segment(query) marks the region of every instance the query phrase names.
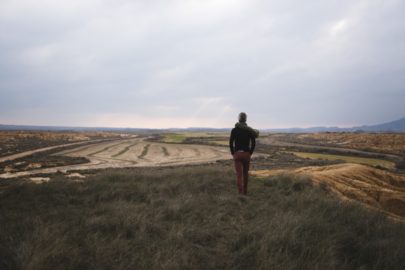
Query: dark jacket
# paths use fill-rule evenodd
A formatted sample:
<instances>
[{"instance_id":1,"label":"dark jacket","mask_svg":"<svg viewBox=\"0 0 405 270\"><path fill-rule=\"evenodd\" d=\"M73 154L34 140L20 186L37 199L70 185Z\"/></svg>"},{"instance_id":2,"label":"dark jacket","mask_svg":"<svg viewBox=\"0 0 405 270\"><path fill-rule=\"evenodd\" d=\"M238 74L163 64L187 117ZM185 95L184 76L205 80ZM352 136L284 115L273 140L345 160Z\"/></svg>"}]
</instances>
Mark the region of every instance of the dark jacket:
<instances>
[{"instance_id":1,"label":"dark jacket","mask_svg":"<svg viewBox=\"0 0 405 270\"><path fill-rule=\"evenodd\" d=\"M241 128L236 127L232 129L229 141L229 145L232 156L236 151L243 151L250 152L251 155L254 151L255 147L255 143L256 141L254 136L249 130Z\"/></svg>"}]
</instances>

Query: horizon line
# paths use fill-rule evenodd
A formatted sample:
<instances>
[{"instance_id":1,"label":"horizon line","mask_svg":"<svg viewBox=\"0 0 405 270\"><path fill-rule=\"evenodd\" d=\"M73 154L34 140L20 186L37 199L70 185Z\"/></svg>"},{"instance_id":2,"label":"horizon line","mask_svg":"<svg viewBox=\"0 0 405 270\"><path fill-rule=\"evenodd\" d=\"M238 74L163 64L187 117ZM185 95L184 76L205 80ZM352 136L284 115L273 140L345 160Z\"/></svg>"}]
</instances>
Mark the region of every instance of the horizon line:
<instances>
[{"instance_id":1,"label":"horizon line","mask_svg":"<svg viewBox=\"0 0 405 270\"><path fill-rule=\"evenodd\" d=\"M206 129L221 130L225 129L229 130L233 128L233 126L229 127L205 127L201 126L201 127L196 126L184 127L167 127L163 128L153 127L124 127L102 126L83 126L65 125L67 126L61 125L53 125L21 124L4 124L0 123L0 127L2 126L19 127L30 127L43 128L80 129L128 129L151 130L163 130L180 129L178 130L187 129ZM350 129L369 126L370 125L347 126L326 126L316 125L318 126L296 127L298 126L292 127L278 127L268 128L270 127L262 128L256 128L259 130L285 130L308 129L313 129L317 128L328 129Z\"/></svg>"}]
</instances>

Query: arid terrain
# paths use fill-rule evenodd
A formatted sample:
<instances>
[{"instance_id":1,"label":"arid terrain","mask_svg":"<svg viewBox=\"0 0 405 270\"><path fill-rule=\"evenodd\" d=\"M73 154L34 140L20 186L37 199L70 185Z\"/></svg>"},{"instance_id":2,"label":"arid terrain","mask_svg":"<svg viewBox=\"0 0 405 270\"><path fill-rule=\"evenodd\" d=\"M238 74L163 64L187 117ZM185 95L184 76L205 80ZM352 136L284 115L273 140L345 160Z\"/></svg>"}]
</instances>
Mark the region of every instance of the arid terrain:
<instances>
[{"instance_id":1,"label":"arid terrain","mask_svg":"<svg viewBox=\"0 0 405 270\"><path fill-rule=\"evenodd\" d=\"M77 142L84 142L94 140L113 138L119 138L121 134L106 132L84 132L62 131L0 131L0 157L37 149L42 148Z\"/></svg>"},{"instance_id":2,"label":"arid terrain","mask_svg":"<svg viewBox=\"0 0 405 270\"><path fill-rule=\"evenodd\" d=\"M264 148L273 147L284 153L288 153L306 160L321 160L339 163L312 166L308 165L284 167L276 167L268 168L262 167L252 171L252 175L260 177L273 177L279 174L288 174L307 177L316 184L326 188L341 198L359 202L368 207L382 211L398 220L405 221L405 176L404 172L405 134L331 133L316 133L312 134L271 134L262 138L260 142Z\"/></svg>"},{"instance_id":3,"label":"arid terrain","mask_svg":"<svg viewBox=\"0 0 405 270\"><path fill-rule=\"evenodd\" d=\"M92 140L86 141L85 145L81 142L53 146L31 150L0 158L0 163L8 162L6 166L2 168L4 174L0 174L0 178L11 178L39 174L49 174L58 172L77 171L99 169L129 167L174 166L174 165L193 164L212 162L231 158L228 149L223 147L205 145L168 143L151 140L147 142L147 138L131 135L132 139L114 138ZM33 154L45 152L53 149L53 152L47 155L48 159L67 159L65 164L58 164L55 166L45 166L39 162L29 163L23 159L29 159ZM21 164L26 164L25 169L21 170L16 169ZM68 148L67 150L59 151L54 151L61 147ZM80 160L83 162L71 162Z\"/></svg>"},{"instance_id":4,"label":"arid terrain","mask_svg":"<svg viewBox=\"0 0 405 270\"><path fill-rule=\"evenodd\" d=\"M248 196L237 196L234 170L228 147L228 134L211 132L145 133L104 133L97 135L73 133L76 139L63 139L63 131L48 140L41 135L39 141L22 139L24 147L19 147L16 139L10 148L10 135L0 143L7 153L0 157L0 269L340 269L405 269L405 177L403 151L386 141L378 145L357 142L360 138L392 138L403 143L405 135L369 134L344 134L346 139L356 143L338 144L336 140L342 134L261 134L252 160ZM312 136L326 138L322 141L313 140ZM33 131L32 138L40 136Z\"/></svg>"},{"instance_id":5,"label":"arid terrain","mask_svg":"<svg viewBox=\"0 0 405 270\"><path fill-rule=\"evenodd\" d=\"M54 173L62 173L69 177L82 179L86 173L99 169L139 167L161 167L222 162L223 166L231 166L231 158L227 146L228 134L211 132L157 133L149 134L123 134L103 132L4 132L0 135L0 143L3 155L0 159L0 178L24 178L39 182L49 181ZM278 173L289 173L299 175L306 175L316 183L326 186L342 198L354 200L383 211L389 215L398 218L405 218L404 180L403 171L404 164L405 134L328 133L314 134L263 134L258 141L251 170L253 176L264 177L273 176Z\"/></svg>"},{"instance_id":6,"label":"arid terrain","mask_svg":"<svg viewBox=\"0 0 405 270\"><path fill-rule=\"evenodd\" d=\"M338 133L325 132L325 133L292 134L279 134L271 136L272 139L275 139L280 142L302 144L317 146L325 146L332 147L353 149L374 152L404 155L405 153L405 135L401 133L350 133L346 132Z\"/></svg>"},{"instance_id":7,"label":"arid terrain","mask_svg":"<svg viewBox=\"0 0 405 270\"><path fill-rule=\"evenodd\" d=\"M399 220L405 220L405 175L396 174L391 172L357 164L349 164L340 164L327 166L307 167L291 170L279 169L281 170L261 170L253 171L252 174L259 177L273 177L279 174L290 174L300 176L308 176L312 181L318 185L328 189L336 194L343 199L349 199L361 202L366 205L382 211Z\"/></svg>"}]
</instances>

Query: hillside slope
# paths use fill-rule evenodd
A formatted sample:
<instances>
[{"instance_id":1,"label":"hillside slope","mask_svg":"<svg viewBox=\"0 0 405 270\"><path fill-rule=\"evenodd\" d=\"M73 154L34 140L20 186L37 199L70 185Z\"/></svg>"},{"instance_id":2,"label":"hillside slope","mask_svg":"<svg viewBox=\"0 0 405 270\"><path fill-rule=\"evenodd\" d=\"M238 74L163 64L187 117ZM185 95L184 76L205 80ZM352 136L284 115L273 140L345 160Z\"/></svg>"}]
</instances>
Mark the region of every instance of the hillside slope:
<instances>
[{"instance_id":1,"label":"hillside slope","mask_svg":"<svg viewBox=\"0 0 405 270\"><path fill-rule=\"evenodd\" d=\"M391 216L405 221L405 176L396 174L383 170L378 169L363 165L355 164L338 164L336 165L317 167L306 167L293 170L265 170L252 172L253 175L264 177L276 175L282 173L290 173L294 175L309 176L311 180L320 185L325 185L331 190L342 198L355 200L377 209L381 210Z\"/></svg>"}]
</instances>

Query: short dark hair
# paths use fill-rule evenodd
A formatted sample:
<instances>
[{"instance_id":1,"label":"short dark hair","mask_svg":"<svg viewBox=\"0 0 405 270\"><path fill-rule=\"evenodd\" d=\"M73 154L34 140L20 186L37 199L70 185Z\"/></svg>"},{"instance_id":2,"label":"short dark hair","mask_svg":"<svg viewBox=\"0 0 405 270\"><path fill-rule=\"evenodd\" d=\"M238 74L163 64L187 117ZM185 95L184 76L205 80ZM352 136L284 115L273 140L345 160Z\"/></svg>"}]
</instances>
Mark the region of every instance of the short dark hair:
<instances>
[{"instance_id":1,"label":"short dark hair","mask_svg":"<svg viewBox=\"0 0 405 270\"><path fill-rule=\"evenodd\" d=\"M247 114L243 112L241 112L238 117L239 118L239 122L246 122L247 118Z\"/></svg>"}]
</instances>

